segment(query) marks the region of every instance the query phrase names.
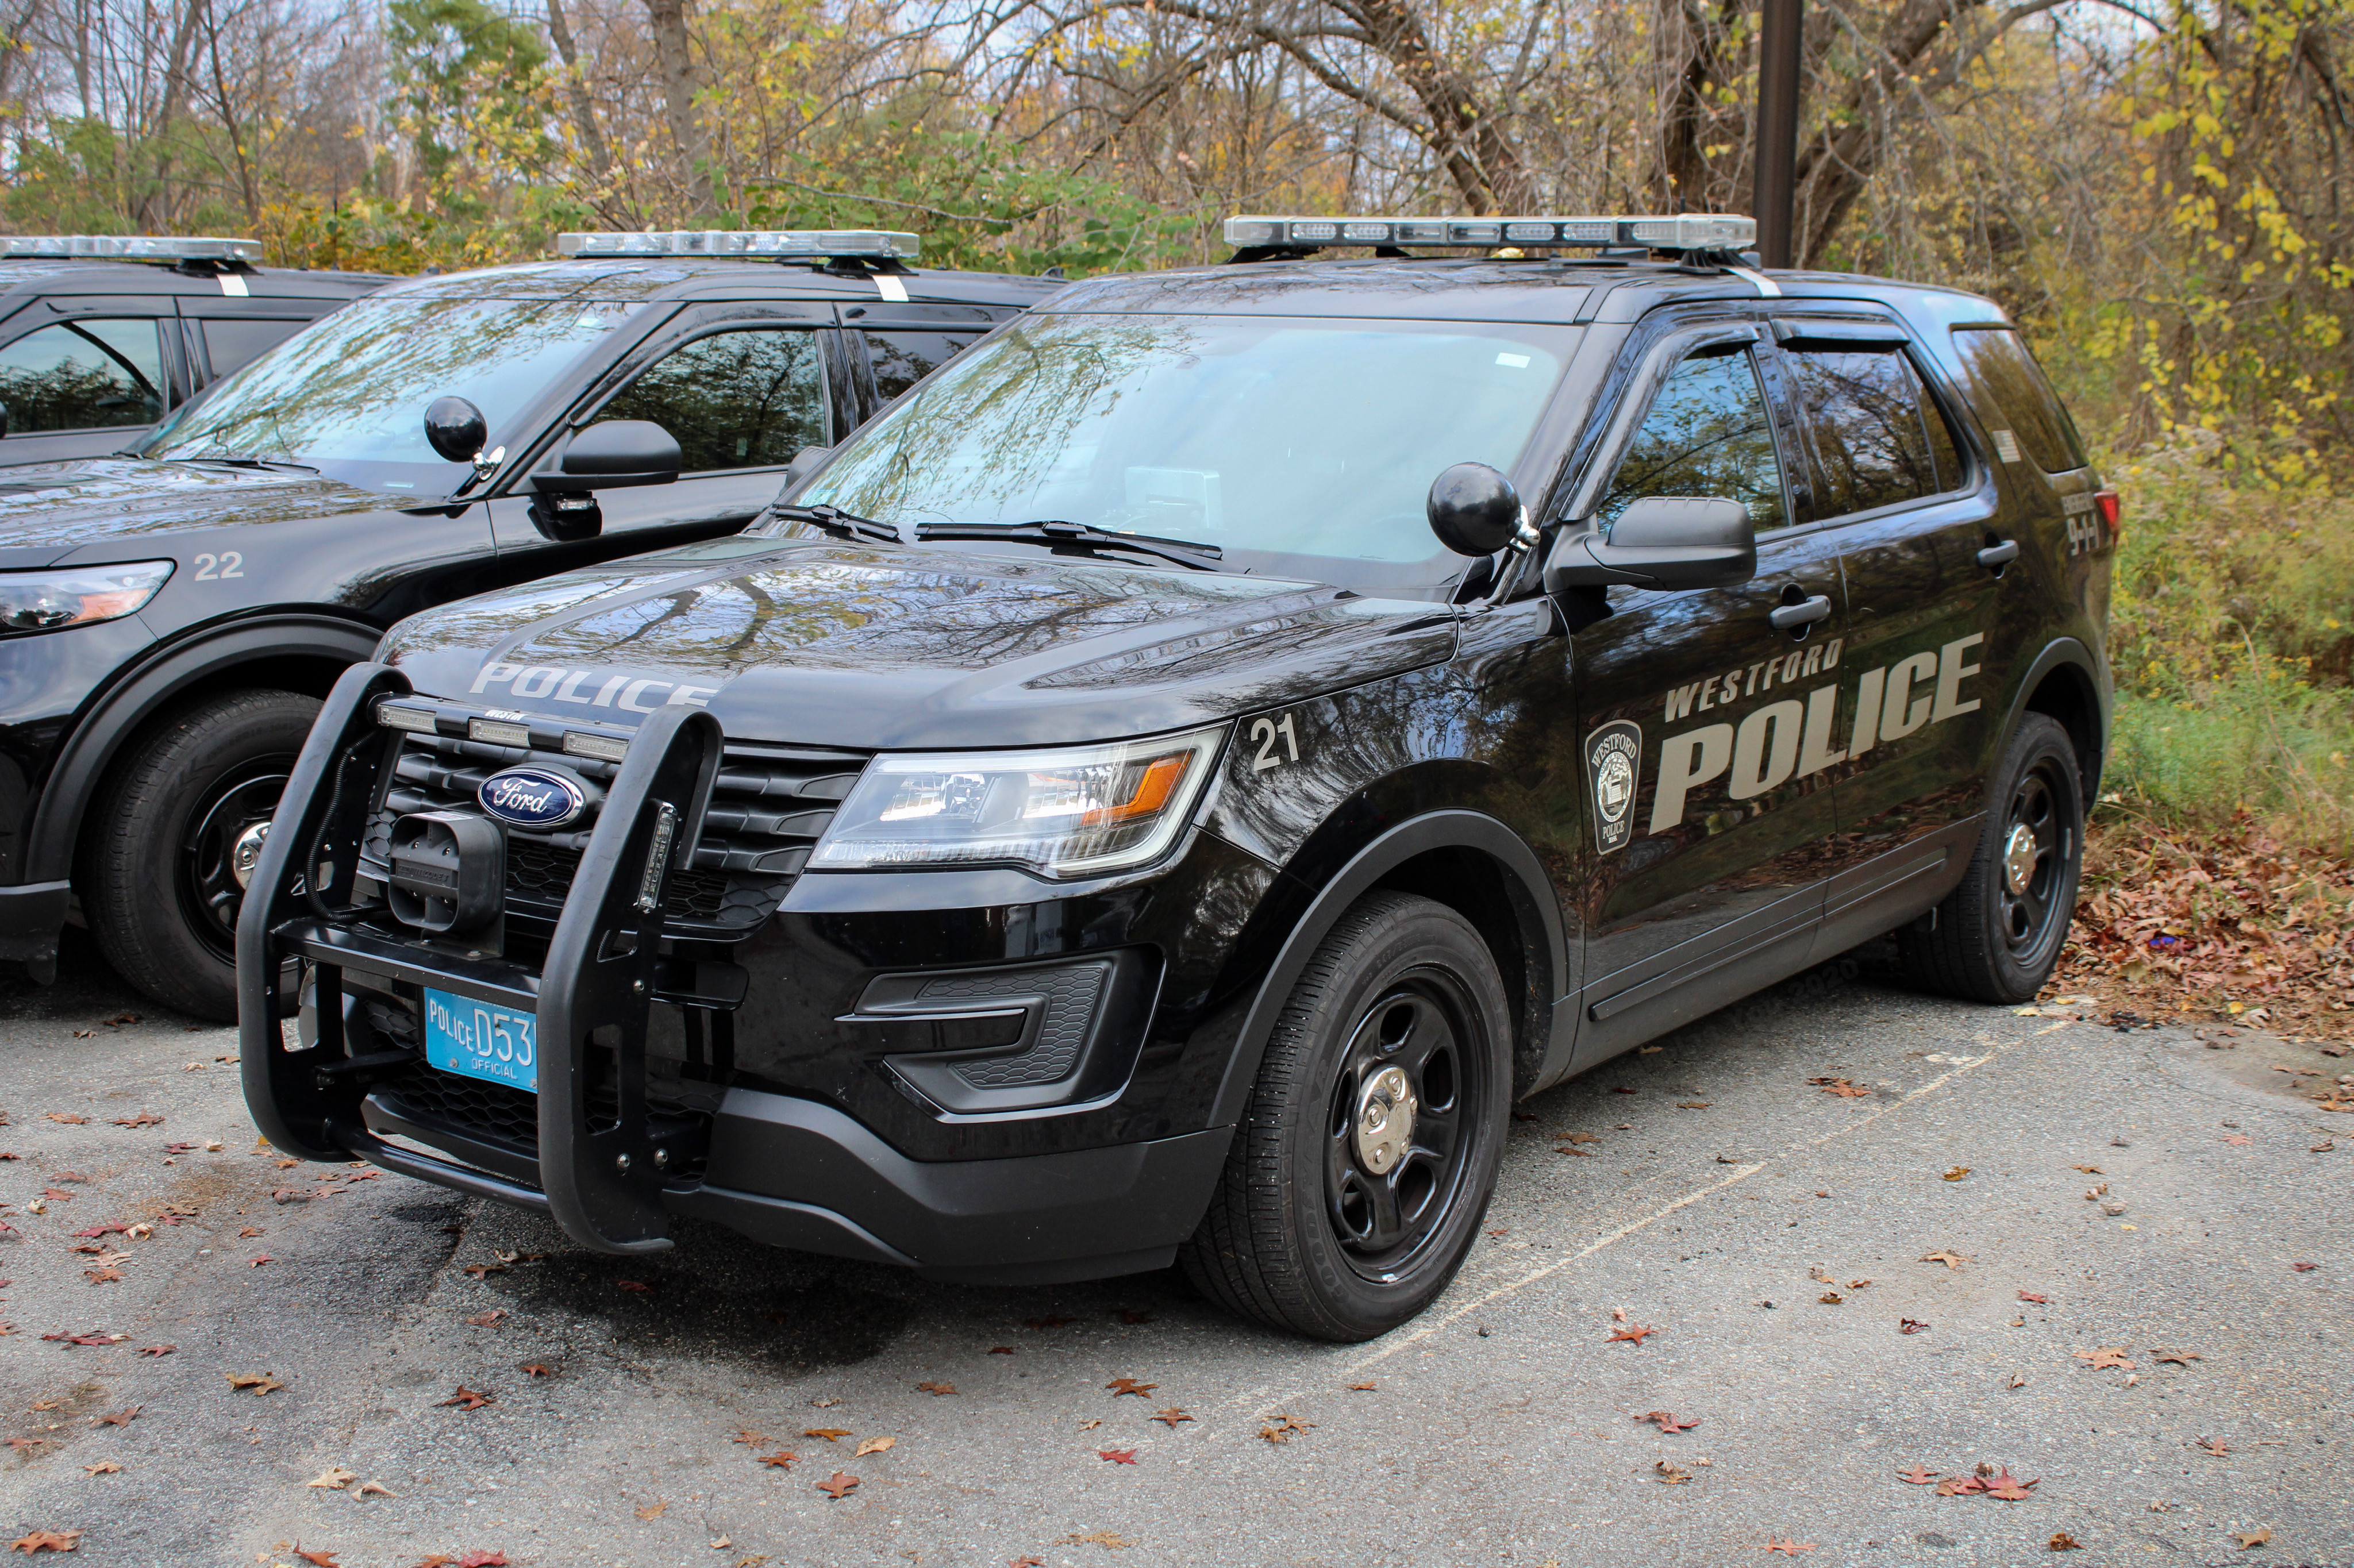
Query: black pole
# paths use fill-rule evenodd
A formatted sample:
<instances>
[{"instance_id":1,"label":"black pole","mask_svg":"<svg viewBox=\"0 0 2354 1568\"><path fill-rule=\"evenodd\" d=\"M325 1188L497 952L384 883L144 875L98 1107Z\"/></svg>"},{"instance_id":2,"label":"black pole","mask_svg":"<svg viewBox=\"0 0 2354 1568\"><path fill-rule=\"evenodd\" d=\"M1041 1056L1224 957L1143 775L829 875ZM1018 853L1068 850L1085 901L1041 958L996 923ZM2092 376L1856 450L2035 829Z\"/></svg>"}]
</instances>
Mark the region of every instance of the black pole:
<instances>
[{"instance_id":1,"label":"black pole","mask_svg":"<svg viewBox=\"0 0 2354 1568\"><path fill-rule=\"evenodd\" d=\"M1753 209L1758 230L1758 250L1764 267L1787 268L1793 265L1796 142L1797 136L1804 0L1763 0Z\"/></svg>"}]
</instances>

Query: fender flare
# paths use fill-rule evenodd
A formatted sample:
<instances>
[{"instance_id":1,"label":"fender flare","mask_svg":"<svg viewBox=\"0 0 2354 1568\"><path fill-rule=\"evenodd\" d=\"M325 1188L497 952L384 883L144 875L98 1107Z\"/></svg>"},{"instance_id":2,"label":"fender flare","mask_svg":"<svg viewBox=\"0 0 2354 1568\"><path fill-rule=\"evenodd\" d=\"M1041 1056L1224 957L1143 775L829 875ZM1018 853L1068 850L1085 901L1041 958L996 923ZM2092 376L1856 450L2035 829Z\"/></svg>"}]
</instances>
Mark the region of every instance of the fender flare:
<instances>
[{"instance_id":1,"label":"fender flare","mask_svg":"<svg viewBox=\"0 0 2354 1568\"><path fill-rule=\"evenodd\" d=\"M1245 1017L1213 1103L1212 1127L1237 1124L1277 1019L1315 950L1345 911L1391 871L1419 854L1437 849L1469 849L1489 854L1514 878L1543 925L1553 991L1561 990L1567 980L1565 931L1555 891L1533 849L1504 822L1479 811L1451 810L1430 812L1396 825L1366 842L1317 890L1286 937L1261 981ZM1553 1066L1557 1041L1543 1052L1545 1066ZM1553 996L1541 998L1543 1014L1552 1018Z\"/></svg>"},{"instance_id":2,"label":"fender flare","mask_svg":"<svg viewBox=\"0 0 2354 1568\"><path fill-rule=\"evenodd\" d=\"M2065 665L2073 668L2084 678L2094 730L2083 771L2088 795L2095 791L2105 765L2114 718L2114 694L2104 678L2101 663L2081 640L2072 636L2054 639L2039 653L2012 691L2002 736L2015 734L2031 695L2052 672Z\"/></svg>"},{"instance_id":3,"label":"fender flare","mask_svg":"<svg viewBox=\"0 0 2354 1568\"><path fill-rule=\"evenodd\" d=\"M28 839L26 880L35 882L69 879L80 829L95 787L129 736L173 698L198 681L238 664L288 654L325 658L347 665L369 660L382 634L379 629L365 623L314 612L239 621L151 655L117 683L75 725L44 785Z\"/></svg>"}]
</instances>

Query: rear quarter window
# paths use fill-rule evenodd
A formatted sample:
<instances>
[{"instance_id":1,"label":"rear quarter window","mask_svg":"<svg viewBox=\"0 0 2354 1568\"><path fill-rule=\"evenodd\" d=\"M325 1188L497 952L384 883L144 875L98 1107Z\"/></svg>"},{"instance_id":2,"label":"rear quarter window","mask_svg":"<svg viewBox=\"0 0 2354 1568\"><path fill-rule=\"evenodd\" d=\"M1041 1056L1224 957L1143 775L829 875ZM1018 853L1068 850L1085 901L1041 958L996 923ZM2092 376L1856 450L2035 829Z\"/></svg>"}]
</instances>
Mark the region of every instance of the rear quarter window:
<instances>
[{"instance_id":1,"label":"rear quarter window","mask_svg":"<svg viewBox=\"0 0 2354 1568\"><path fill-rule=\"evenodd\" d=\"M1966 370L1968 393L2000 449L2007 439L2047 472L2064 472L2089 465L2074 423L2016 330L2009 328L1956 328L1951 334ZM2012 452L1997 450L2002 461L2017 461Z\"/></svg>"}]
</instances>

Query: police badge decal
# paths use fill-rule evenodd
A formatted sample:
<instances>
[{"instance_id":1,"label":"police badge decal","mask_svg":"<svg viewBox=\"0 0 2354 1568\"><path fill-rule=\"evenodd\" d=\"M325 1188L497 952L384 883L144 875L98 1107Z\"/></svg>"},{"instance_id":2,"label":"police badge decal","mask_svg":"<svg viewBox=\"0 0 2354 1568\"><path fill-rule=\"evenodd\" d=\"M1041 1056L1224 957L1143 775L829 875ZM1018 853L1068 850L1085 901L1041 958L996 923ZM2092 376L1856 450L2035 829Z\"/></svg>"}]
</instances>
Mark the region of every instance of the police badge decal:
<instances>
[{"instance_id":1,"label":"police badge decal","mask_svg":"<svg viewBox=\"0 0 2354 1568\"><path fill-rule=\"evenodd\" d=\"M1585 744L1585 758L1593 795L1598 851L1605 855L1624 847L1631 838L1642 741L1640 727L1632 721L1621 720L1606 724L1590 734Z\"/></svg>"}]
</instances>

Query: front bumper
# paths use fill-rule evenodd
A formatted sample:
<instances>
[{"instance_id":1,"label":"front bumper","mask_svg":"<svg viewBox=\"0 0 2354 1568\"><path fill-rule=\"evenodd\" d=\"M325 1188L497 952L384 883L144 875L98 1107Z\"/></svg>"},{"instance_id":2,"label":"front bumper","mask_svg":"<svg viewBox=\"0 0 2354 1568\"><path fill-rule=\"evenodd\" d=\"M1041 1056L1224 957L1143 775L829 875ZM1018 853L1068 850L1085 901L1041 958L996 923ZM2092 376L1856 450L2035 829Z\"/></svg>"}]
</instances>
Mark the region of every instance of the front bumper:
<instances>
[{"instance_id":1,"label":"front bumper","mask_svg":"<svg viewBox=\"0 0 2354 1568\"><path fill-rule=\"evenodd\" d=\"M745 970L682 956L663 926L675 857L656 852L664 821L673 843L695 846L720 757L720 735L707 714L665 709L638 732L609 788L539 966L367 927L325 895L353 888L371 798L342 771L380 769L386 746L374 712L377 699L408 690L398 671L364 664L340 682L297 765L239 922L244 1086L255 1119L274 1144L317 1159L359 1155L394 1171L550 1214L577 1242L624 1255L667 1248L674 1217L706 1219L775 1245L908 1266L938 1278L1018 1284L1099 1277L1164 1266L1200 1217L1220 1172L1232 1129L1130 1132L1129 1140L981 1159L912 1159L858 1117L822 1099L733 1084L716 1071L691 1086L648 1072L649 1013L658 1002L713 1020L712 1064L745 1001ZM385 1027L390 1004L425 985L538 1019L538 1095L482 1085L420 1066L414 1038ZM886 999L871 1021L864 1005L838 1022L902 1044L907 1031L946 1027ZM278 990L287 958L303 959L302 1029L291 1048L278 1026L294 999ZM1104 993L1116 1001L1134 967L1112 959ZM469 1115L452 1115L454 1095L476 1100ZM305 861L321 898L303 889Z\"/></svg>"}]
</instances>

